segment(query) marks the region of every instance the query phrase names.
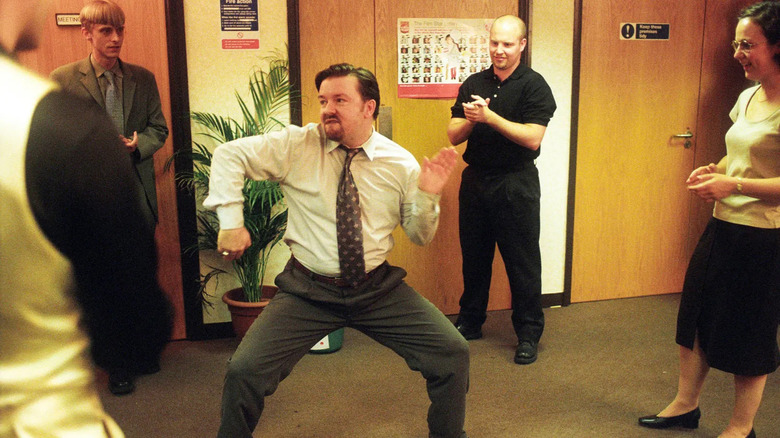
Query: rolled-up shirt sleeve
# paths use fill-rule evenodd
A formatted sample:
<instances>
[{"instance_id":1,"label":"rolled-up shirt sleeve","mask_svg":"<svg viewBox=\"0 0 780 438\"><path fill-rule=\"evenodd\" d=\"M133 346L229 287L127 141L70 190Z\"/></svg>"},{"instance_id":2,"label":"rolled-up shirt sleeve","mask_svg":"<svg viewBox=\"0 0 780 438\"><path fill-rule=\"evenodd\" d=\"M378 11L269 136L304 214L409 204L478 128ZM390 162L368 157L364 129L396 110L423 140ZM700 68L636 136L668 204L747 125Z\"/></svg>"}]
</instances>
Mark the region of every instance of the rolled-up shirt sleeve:
<instances>
[{"instance_id":1,"label":"rolled-up shirt sleeve","mask_svg":"<svg viewBox=\"0 0 780 438\"><path fill-rule=\"evenodd\" d=\"M426 245L432 241L438 228L440 210L439 205L440 195L428 193L418 189L415 177L413 183L406 198L401 207L401 224L402 228L412 242L418 245Z\"/></svg>"}]
</instances>

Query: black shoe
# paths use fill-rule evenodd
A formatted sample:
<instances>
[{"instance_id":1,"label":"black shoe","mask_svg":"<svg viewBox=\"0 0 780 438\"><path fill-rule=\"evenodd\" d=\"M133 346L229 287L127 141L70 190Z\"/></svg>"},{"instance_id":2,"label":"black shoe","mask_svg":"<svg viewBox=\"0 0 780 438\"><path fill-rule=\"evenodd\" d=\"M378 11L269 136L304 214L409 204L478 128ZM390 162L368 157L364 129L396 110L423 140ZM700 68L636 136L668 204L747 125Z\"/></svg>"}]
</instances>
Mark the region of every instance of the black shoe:
<instances>
[{"instance_id":1,"label":"black shoe","mask_svg":"<svg viewBox=\"0 0 780 438\"><path fill-rule=\"evenodd\" d=\"M482 334L480 326L463 323L456 323L456 328L466 340L473 340L482 338Z\"/></svg>"},{"instance_id":2,"label":"black shoe","mask_svg":"<svg viewBox=\"0 0 780 438\"><path fill-rule=\"evenodd\" d=\"M514 362L518 364L531 364L537 360L537 344L531 341L524 340L519 342L516 351L514 358Z\"/></svg>"},{"instance_id":3,"label":"black shoe","mask_svg":"<svg viewBox=\"0 0 780 438\"><path fill-rule=\"evenodd\" d=\"M118 396L132 393L134 391L135 387L132 377L127 371L117 371L110 374L108 387L111 393Z\"/></svg>"},{"instance_id":4,"label":"black shoe","mask_svg":"<svg viewBox=\"0 0 780 438\"><path fill-rule=\"evenodd\" d=\"M690 429L694 429L698 428L701 412L699 408L697 408L687 413L681 415L670 417L660 417L655 415L647 416L639 418L638 423L641 426L654 429L664 429L674 427L680 427Z\"/></svg>"},{"instance_id":5,"label":"black shoe","mask_svg":"<svg viewBox=\"0 0 780 438\"><path fill-rule=\"evenodd\" d=\"M750 433L745 437L748 438L756 438L756 434L753 428Z\"/></svg>"}]
</instances>

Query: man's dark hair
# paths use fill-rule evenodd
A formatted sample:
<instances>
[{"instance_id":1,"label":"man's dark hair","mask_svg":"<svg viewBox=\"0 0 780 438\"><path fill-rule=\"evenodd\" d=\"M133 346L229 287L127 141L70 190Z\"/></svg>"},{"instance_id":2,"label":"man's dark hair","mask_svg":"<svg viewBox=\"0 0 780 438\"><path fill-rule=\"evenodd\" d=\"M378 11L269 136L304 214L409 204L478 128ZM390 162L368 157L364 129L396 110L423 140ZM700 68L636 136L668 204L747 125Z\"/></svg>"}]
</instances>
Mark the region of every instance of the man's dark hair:
<instances>
[{"instance_id":1,"label":"man's dark hair","mask_svg":"<svg viewBox=\"0 0 780 438\"><path fill-rule=\"evenodd\" d=\"M780 2L776 1L763 1L749 6L743 9L738 16L738 21L747 18L760 27L767 39L769 45L777 44L780 40ZM774 56L774 61L780 64L780 54Z\"/></svg>"},{"instance_id":2,"label":"man's dark hair","mask_svg":"<svg viewBox=\"0 0 780 438\"><path fill-rule=\"evenodd\" d=\"M380 94L378 84L376 78L372 72L362 67L356 67L347 63L341 63L332 65L318 73L315 78L315 84L318 91L322 82L326 79L332 77L354 76L359 82L358 90L364 101L373 100L377 103L372 117L376 119L379 113L380 99Z\"/></svg>"}]
</instances>

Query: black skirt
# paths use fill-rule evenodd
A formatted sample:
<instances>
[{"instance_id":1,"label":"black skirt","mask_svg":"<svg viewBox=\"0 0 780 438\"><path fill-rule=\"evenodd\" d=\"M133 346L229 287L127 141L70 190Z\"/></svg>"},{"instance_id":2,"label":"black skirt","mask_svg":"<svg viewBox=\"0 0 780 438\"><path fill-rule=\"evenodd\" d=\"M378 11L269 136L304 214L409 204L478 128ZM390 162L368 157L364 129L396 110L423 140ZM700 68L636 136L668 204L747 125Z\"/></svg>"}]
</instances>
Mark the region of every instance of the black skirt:
<instances>
[{"instance_id":1,"label":"black skirt","mask_svg":"<svg viewBox=\"0 0 780 438\"><path fill-rule=\"evenodd\" d=\"M729 223L713 218L707 226L694 252L686 273L678 316L676 343L692 350L696 336L710 366L736 375L757 376L772 373L780 364L777 336L780 319L780 229L764 229Z\"/></svg>"}]
</instances>

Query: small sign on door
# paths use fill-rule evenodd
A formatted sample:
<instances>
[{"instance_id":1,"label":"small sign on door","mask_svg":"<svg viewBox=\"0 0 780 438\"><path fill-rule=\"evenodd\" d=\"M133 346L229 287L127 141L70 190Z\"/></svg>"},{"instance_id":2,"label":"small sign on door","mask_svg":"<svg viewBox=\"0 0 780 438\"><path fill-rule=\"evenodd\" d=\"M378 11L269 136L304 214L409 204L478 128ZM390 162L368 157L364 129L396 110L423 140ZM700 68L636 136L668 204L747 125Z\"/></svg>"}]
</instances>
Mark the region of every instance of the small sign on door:
<instances>
[{"instance_id":1,"label":"small sign on door","mask_svg":"<svg viewBox=\"0 0 780 438\"><path fill-rule=\"evenodd\" d=\"M670 24L638 23L620 23L620 40L669 40L670 30Z\"/></svg>"},{"instance_id":2,"label":"small sign on door","mask_svg":"<svg viewBox=\"0 0 780 438\"><path fill-rule=\"evenodd\" d=\"M81 26L80 18L79 17L79 13L55 13L56 21L57 26Z\"/></svg>"}]
</instances>

